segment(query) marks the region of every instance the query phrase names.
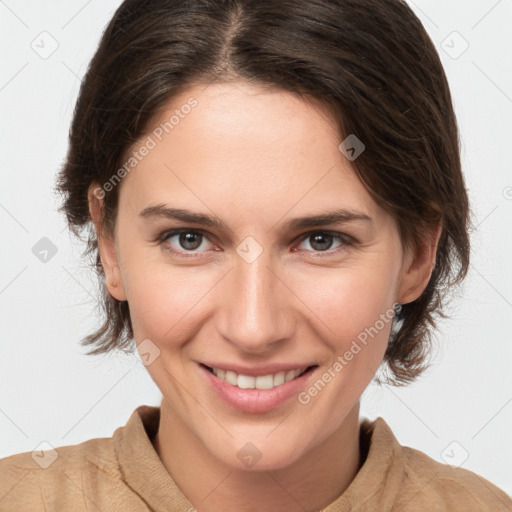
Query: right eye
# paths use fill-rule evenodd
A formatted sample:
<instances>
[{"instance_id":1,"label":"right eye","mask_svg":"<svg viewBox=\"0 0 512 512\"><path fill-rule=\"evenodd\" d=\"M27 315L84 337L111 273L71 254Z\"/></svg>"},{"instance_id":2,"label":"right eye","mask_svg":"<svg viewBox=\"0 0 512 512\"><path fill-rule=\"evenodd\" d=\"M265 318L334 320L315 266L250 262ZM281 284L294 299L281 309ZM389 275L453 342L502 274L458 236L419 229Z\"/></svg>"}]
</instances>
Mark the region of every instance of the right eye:
<instances>
[{"instance_id":1,"label":"right eye","mask_svg":"<svg viewBox=\"0 0 512 512\"><path fill-rule=\"evenodd\" d=\"M158 239L161 244L171 253L181 257L196 257L206 251L196 251L203 246L204 239L207 239L206 235L202 230L183 228L164 232ZM172 248L179 246L181 249Z\"/></svg>"}]
</instances>

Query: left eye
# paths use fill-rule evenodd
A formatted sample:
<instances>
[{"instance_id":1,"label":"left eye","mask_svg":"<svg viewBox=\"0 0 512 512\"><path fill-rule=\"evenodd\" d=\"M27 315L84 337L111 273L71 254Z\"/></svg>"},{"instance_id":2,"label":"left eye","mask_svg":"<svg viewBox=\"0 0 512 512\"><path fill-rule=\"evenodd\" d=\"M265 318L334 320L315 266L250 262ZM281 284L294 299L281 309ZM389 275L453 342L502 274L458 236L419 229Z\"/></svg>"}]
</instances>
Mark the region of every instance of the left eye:
<instances>
[{"instance_id":1,"label":"left eye","mask_svg":"<svg viewBox=\"0 0 512 512\"><path fill-rule=\"evenodd\" d=\"M310 244L314 251L324 252L331 249L334 240L338 240L341 245L348 242L345 236L340 233L318 232L307 234L302 243L310 241ZM336 248L333 250L336 251Z\"/></svg>"}]
</instances>

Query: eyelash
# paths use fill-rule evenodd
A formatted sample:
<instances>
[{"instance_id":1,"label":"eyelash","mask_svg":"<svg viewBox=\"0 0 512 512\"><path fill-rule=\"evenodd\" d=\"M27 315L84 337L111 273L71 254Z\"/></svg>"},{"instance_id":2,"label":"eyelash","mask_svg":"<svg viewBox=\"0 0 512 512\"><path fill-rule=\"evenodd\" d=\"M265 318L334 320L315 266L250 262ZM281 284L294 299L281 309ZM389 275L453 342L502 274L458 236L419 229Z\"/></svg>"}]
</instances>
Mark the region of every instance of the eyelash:
<instances>
[{"instance_id":1,"label":"eyelash","mask_svg":"<svg viewBox=\"0 0 512 512\"><path fill-rule=\"evenodd\" d=\"M302 242L315 235L328 235L343 243L343 245L336 249L330 249L323 251L314 251L314 257L323 257L332 256L344 250L346 246L354 245L356 241L351 237L343 233L330 231L312 231L302 235L298 242ZM200 235L208 239L207 233L200 229L182 228L164 232L158 237L157 242L162 245L166 243L171 237L185 233L191 233ZM183 258L195 258L199 257L204 253L200 252L178 251L166 246L166 250L174 255Z\"/></svg>"}]
</instances>

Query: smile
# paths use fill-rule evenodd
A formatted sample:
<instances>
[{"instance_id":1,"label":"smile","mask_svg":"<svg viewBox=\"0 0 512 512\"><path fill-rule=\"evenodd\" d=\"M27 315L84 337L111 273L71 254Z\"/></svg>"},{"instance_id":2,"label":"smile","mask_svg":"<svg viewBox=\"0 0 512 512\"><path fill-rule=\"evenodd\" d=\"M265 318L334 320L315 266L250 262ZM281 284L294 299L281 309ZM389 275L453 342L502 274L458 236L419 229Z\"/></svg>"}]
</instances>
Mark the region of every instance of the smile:
<instances>
[{"instance_id":1,"label":"smile","mask_svg":"<svg viewBox=\"0 0 512 512\"><path fill-rule=\"evenodd\" d=\"M200 374L204 376L206 386L224 403L234 409L247 413L266 413L290 402L307 386L307 382L314 378L315 373L319 366L315 364L309 366L298 364L275 364L264 367L243 367L236 364L228 364L223 368L219 368L219 364L211 362L211 366L204 363L199 363Z\"/></svg>"},{"instance_id":2,"label":"smile","mask_svg":"<svg viewBox=\"0 0 512 512\"><path fill-rule=\"evenodd\" d=\"M305 368L279 372L275 374L270 374L256 377L247 375L239 374L233 371L227 371L215 368L208 368L215 376L233 386L243 389L253 389L268 390L277 387L298 377L307 371L310 367Z\"/></svg>"}]
</instances>

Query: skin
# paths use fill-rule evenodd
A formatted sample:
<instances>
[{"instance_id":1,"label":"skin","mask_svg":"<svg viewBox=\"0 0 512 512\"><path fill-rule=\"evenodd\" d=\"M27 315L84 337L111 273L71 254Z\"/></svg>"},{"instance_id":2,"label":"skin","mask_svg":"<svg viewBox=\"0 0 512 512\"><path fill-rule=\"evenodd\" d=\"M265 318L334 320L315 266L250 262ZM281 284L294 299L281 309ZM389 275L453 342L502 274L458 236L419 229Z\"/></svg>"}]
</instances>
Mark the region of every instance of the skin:
<instances>
[{"instance_id":1,"label":"skin","mask_svg":"<svg viewBox=\"0 0 512 512\"><path fill-rule=\"evenodd\" d=\"M391 328L391 321L305 406L295 399L265 414L242 413L221 402L207 385L198 367L198 361L222 361L253 365L294 362L319 365L315 375L322 375L366 327L372 326L395 302L408 303L420 297L430 277L440 232L422 246L403 250L394 219L375 203L338 147L342 140L328 111L319 102L304 100L288 92L271 91L241 82L193 86L172 101L154 123L155 127L193 96L199 103L123 180L119 186L119 211L113 237L101 231L101 200L94 196L95 182L89 189L90 211L98 232L100 253L110 295L129 303L136 343L149 338L161 354L146 368L162 393L161 419L154 445L165 467L194 507L201 511L290 511L317 510L334 501L350 484L363 462L359 447L359 400L383 359ZM138 212L157 203L218 216L230 227L227 231L169 219L142 219ZM343 207L369 214L374 223L359 221L289 231L282 228L288 219L321 213ZM155 239L162 233L175 228L203 229L206 233L188 253L176 235L161 244ZM235 250L250 235L264 251L249 264ZM250 469L236 455L248 441L255 445L263 457ZM346 234L357 241L351 245L332 237L320 246L310 234L321 230ZM185 256L171 254L170 248Z\"/></svg>"}]
</instances>

